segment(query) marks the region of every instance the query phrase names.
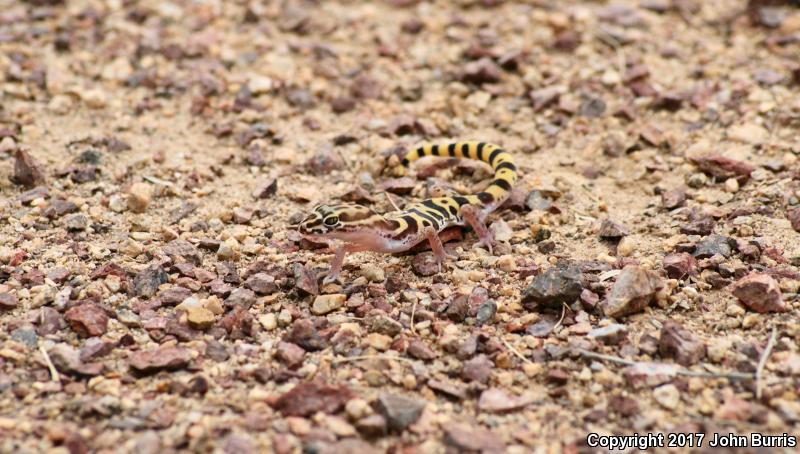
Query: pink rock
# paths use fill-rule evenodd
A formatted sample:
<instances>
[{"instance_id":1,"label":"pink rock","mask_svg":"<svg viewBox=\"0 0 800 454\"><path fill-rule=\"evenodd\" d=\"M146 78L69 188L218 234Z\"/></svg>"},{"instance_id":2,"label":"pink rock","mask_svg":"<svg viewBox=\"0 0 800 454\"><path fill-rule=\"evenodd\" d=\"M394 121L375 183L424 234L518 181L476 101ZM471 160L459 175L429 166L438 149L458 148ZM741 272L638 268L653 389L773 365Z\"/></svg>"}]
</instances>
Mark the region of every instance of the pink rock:
<instances>
[{"instance_id":1,"label":"pink rock","mask_svg":"<svg viewBox=\"0 0 800 454\"><path fill-rule=\"evenodd\" d=\"M79 335L83 337L88 337L101 336L107 332L108 317L103 309L96 304L92 303L83 303L69 309L65 314L65 318L73 330Z\"/></svg>"},{"instance_id":2,"label":"pink rock","mask_svg":"<svg viewBox=\"0 0 800 454\"><path fill-rule=\"evenodd\" d=\"M751 273L733 284L731 290L733 295L737 297L742 304L754 311L762 313L771 312L783 312L788 310L783 301L781 292L777 281L769 275L758 273Z\"/></svg>"},{"instance_id":3,"label":"pink rock","mask_svg":"<svg viewBox=\"0 0 800 454\"><path fill-rule=\"evenodd\" d=\"M182 368L186 366L192 358L192 353L189 349L177 347L162 347L151 350L134 352L129 356L128 361L130 367L139 372L146 373L156 372L160 370L169 370Z\"/></svg>"}]
</instances>

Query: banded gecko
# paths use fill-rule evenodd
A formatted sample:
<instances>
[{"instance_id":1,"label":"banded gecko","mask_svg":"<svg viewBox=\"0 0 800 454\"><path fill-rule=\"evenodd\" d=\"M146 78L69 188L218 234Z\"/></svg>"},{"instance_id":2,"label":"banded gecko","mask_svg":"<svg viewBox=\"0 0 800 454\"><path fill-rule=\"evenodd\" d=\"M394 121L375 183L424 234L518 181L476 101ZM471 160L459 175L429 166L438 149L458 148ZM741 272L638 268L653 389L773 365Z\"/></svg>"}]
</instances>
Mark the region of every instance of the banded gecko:
<instances>
[{"instance_id":1,"label":"banded gecko","mask_svg":"<svg viewBox=\"0 0 800 454\"><path fill-rule=\"evenodd\" d=\"M312 241L329 243L334 240L340 242L324 282L329 283L338 279L347 253L366 251L393 253L406 251L425 240L429 242L440 270L445 259L456 257L446 253L438 234L449 227L469 225L479 237L477 245L483 246L492 254L492 236L484 222L487 216L504 202L517 179L516 166L511 155L500 147L489 143L470 141L445 144L428 144L420 146L408 152L402 160L402 165L407 168L411 162L426 156L437 156L475 159L488 163L495 172L494 180L485 190L473 195L431 198L423 201L409 204L405 209L380 214L367 207L352 203L331 205L323 204L315 206L308 216L298 226L299 232Z\"/></svg>"}]
</instances>

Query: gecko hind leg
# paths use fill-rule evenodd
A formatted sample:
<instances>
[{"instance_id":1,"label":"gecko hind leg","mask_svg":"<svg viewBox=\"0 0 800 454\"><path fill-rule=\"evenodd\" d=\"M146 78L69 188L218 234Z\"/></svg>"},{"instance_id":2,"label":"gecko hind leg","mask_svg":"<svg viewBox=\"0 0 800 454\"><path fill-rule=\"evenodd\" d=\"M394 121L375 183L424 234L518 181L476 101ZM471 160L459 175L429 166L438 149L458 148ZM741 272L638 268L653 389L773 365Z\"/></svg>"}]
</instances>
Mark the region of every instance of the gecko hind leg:
<instances>
[{"instance_id":1,"label":"gecko hind leg","mask_svg":"<svg viewBox=\"0 0 800 454\"><path fill-rule=\"evenodd\" d=\"M458 257L446 252L436 229L431 226L425 228L423 233L429 242L438 266L438 271L441 272L441 265L448 259L457 259Z\"/></svg>"},{"instance_id":2,"label":"gecko hind leg","mask_svg":"<svg viewBox=\"0 0 800 454\"><path fill-rule=\"evenodd\" d=\"M479 247L481 246L486 248L490 254L493 254L492 245L493 236L482 220L479 217L478 210L475 206L467 204L461 207L461 212L465 220L476 233L479 239L478 243L476 243Z\"/></svg>"}]
</instances>

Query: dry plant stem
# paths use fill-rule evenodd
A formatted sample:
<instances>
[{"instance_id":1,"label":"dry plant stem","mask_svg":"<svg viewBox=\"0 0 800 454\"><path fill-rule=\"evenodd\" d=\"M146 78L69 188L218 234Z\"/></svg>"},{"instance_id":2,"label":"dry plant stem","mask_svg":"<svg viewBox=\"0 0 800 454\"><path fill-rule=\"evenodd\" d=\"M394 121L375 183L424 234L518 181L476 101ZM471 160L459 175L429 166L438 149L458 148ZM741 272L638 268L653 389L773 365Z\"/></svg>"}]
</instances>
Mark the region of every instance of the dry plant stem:
<instances>
[{"instance_id":1,"label":"dry plant stem","mask_svg":"<svg viewBox=\"0 0 800 454\"><path fill-rule=\"evenodd\" d=\"M727 372L715 373L717 372L705 372L693 371L685 369L678 369L675 373L678 375L702 378L725 378L735 380L745 380L755 378L754 374ZM595 359L611 362L628 366L633 366L639 364L644 364L647 362L640 362L624 359L619 357L592 352L582 349L576 349L576 351L585 357Z\"/></svg>"},{"instance_id":2,"label":"dry plant stem","mask_svg":"<svg viewBox=\"0 0 800 454\"><path fill-rule=\"evenodd\" d=\"M391 360L395 360L407 362L411 363L413 360L405 357L388 355L362 355L358 356L350 357L347 358L335 359L331 361L332 365L359 361L366 360L376 359Z\"/></svg>"},{"instance_id":3,"label":"dry plant stem","mask_svg":"<svg viewBox=\"0 0 800 454\"><path fill-rule=\"evenodd\" d=\"M524 362L532 365L532 361L525 357L517 350L512 346L506 340L501 337L500 339L503 344L507 348L516 356Z\"/></svg>"},{"instance_id":4,"label":"dry plant stem","mask_svg":"<svg viewBox=\"0 0 800 454\"><path fill-rule=\"evenodd\" d=\"M761 400L763 386L762 375L769 356L776 342L777 336L777 329L773 326L771 334L765 349L761 356L755 373L756 385L756 398Z\"/></svg>"},{"instance_id":5,"label":"dry plant stem","mask_svg":"<svg viewBox=\"0 0 800 454\"><path fill-rule=\"evenodd\" d=\"M51 381L56 382L60 382L60 376L57 370L51 360L44 346L40 344L39 346L39 350L42 355L51 375Z\"/></svg>"}]
</instances>

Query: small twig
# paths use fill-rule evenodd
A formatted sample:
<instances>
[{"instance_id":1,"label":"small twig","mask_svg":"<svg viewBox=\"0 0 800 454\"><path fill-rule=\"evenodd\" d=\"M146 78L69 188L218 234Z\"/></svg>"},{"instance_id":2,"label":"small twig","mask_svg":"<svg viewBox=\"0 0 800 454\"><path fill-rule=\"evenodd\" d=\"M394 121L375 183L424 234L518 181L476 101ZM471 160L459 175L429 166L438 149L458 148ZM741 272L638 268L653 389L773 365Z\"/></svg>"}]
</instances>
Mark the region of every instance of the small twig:
<instances>
[{"instance_id":1,"label":"small twig","mask_svg":"<svg viewBox=\"0 0 800 454\"><path fill-rule=\"evenodd\" d=\"M756 398L761 400L763 386L762 377L763 371L769 356L776 342L777 336L777 329L773 326L771 334L765 349L761 356L755 373L756 385Z\"/></svg>"},{"instance_id":2,"label":"small twig","mask_svg":"<svg viewBox=\"0 0 800 454\"><path fill-rule=\"evenodd\" d=\"M171 182L157 178L153 176L147 175L143 175L142 179L153 184L170 187L175 187L175 184Z\"/></svg>"},{"instance_id":3,"label":"small twig","mask_svg":"<svg viewBox=\"0 0 800 454\"><path fill-rule=\"evenodd\" d=\"M416 309L418 301L418 296L417 296L414 301L412 307L411 313L411 317L410 330L413 335L416 335L415 328L415 319L414 321Z\"/></svg>"},{"instance_id":4,"label":"small twig","mask_svg":"<svg viewBox=\"0 0 800 454\"><path fill-rule=\"evenodd\" d=\"M389 202L396 211L401 211L401 210L395 202L392 197L388 192L384 192L384 194Z\"/></svg>"},{"instance_id":5,"label":"small twig","mask_svg":"<svg viewBox=\"0 0 800 454\"><path fill-rule=\"evenodd\" d=\"M361 356L347 357L348 358L335 359L331 361L331 364L338 364L358 361L374 359L393 360L405 361L410 363L414 361L411 359L399 356L385 355L359 355Z\"/></svg>"},{"instance_id":6,"label":"small twig","mask_svg":"<svg viewBox=\"0 0 800 454\"><path fill-rule=\"evenodd\" d=\"M58 372L51 360L46 350L42 344L39 345L39 350L42 355L51 375L51 381L56 382L60 382L60 377Z\"/></svg>"},{"instance_id":7,"label":"small twig","mask_svg":"<svg viewBox=\"0 0 800 454\"><path fill-rule=\"evenodd\" d=\"M678 375L702 378L724 378L738 380L754 379L754 374L730 372L705 372L693 371L686 369L677 369L674 374ZM638 362L624 359L619 357L597 353L582 349L576 349L576 351L585 357L607 361L628 366L634 366L638 364L645 364L642 362ZM660 363L651 363L655 365Z\"/></svg>"},{"instance_id":8,"label":"small twig","mask_svg":"<svg viewBox=\"0 0 800 454\"><path fill-rule=\"evenodd\" d=\"M619 364L630 366L636 365L637 362L610 355L603 354L597 353L582 349L576 350L583 356L589 358L602 360Z\"/></svg>"},{"instance_id":9,"label":"small twig","mask_svg":"<svg viewBox=\"0 0 800 454\"><path fill-rule=\"evenodd\" d=\"M503 343L505 347L509 349L512 353L524 362L528 364L532 364L534 363L523 355L506 341L506 340L501 337L500 338L501 342Z\"/></svg>"},{"instance_id":10,"label":"small twig","mask_svg":"<svg viewBox=\"0 0 800 454\"><path fill-rule=\"evenodd\" d=\"M570 308L566 305L567 304L562 302L562 312L560 318L557 323L553 326L552 331L555 332L562 323L565 317L566 311Z\"/></svg>"}]
</instances>

